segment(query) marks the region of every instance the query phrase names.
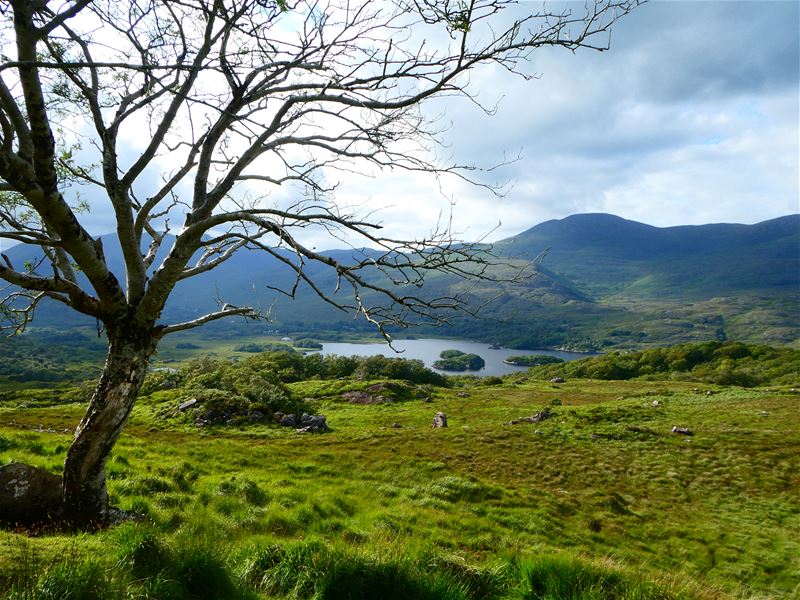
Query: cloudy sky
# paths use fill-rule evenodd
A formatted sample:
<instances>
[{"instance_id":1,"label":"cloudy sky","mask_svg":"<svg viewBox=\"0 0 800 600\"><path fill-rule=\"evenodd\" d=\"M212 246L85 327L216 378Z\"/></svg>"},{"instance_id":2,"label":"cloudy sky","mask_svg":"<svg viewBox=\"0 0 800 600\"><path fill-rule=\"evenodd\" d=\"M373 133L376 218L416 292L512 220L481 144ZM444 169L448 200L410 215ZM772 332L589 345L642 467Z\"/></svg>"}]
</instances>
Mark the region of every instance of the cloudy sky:
<instances>
[{"instance_id":1,"label":"cloudy sky","mask_svg":"<svg viewBox=\"0 0 800 600\"><path fill-rule=\"evenodd\" d=\"M493 240L510 236L543 221L584 212L605 212L658 226L720 222L752 223L800 211L799 146L800 2L733 2L655 1L641 7L616 24L608 53L580 52L574 55L559 49L539 51L529 68L541 77L530 83L499 73L485 73L475 82L486 105L499 100L499 112L489 119L469 103L447 103L447 120L453 123L446 135L455 158L487 166L521 151L522 159L492 176L513 186L503 199L496 199L482 189L451 183L444 190L456 200L456 225L476 233L499 221ZM397 203L392 218L421 213L430 219L435 207L421 182L414 196ZM362 182L360 193L389 204L392 198Z\"/></svg>"},{"instance_id":2,"label":"cloudy sky","mask_svg":"<svg viewBox=\"0 0 800 600\"><path fill-rule=\"evenodd\" d=\"M451 178L440 181L403 172L383 173L371 178L342 174L338 198L344 203L380 209L379 218L395 238L424 236L454 200L454 228L472 240L487 232L491 241L511 236L546 220L587 212L604 212L658 226L720 222L752 223L800 211L799 166L800 75L800 3L795 1L711 2L653 0L615 24L609 52L580 51L574 54L559 48L539 50L522 70L539 77L531 82L499 70L485 69L472 75L470 86L484 105L498 108L491 118L467 100L448 98L429 104L429 114L441 114L442 140L455 161L489 167L519 154L520 158L506 167L476 177L485 182L506 185L507 193L500 199L486 190ZM83 194L94 204L91 213L83 216L92 234L113 230L108 203L88 191ZM338 241L312 235L305 240L321 248L342 246ZM132 152L148 139L128 139ZM522 0L518 10L535 10L537 5Z\"/></svg>"}]
</instances>

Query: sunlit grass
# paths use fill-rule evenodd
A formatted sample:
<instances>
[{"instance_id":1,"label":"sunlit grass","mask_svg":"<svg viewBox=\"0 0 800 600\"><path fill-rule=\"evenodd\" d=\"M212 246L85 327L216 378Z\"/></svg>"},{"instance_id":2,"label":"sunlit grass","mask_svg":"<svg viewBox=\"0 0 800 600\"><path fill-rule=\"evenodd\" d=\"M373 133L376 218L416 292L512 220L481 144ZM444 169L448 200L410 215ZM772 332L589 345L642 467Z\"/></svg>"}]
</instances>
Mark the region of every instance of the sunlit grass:
<instances>
[{"instance_id":1,"label":"sunlit grass","mask_svg":"<svg viewBox=\"0 0 800 600\"><path fill-rule=\"evenodd\" d=\"M800 582L800 508L797 473L800 438L796 416L800 397L785 390L741 389L672 382L569 382L558 385L518 377L492 387L478 384L432 391L429 402L413 399L373 405L348 405L332 388L310 383L291 384L299 391L317 390L318 411L327 415L333 432L314 436L266 425L204 429L155 419L154 401L143 397L108 463L109 490L113 504L145 515L146 523L125 525L92 535L29 537L0 533L0 588L21 598L37 597L46 583L80 576L90 587L99 580L122 596L165 598L200 597L191 585L217 589L221 597L268 597L367 598L386 581L403 598L576 598L791 597ZM70 439L64 423L78 421L80 405L19 407L8 400L0 406L0 461L20 460L58 472ZM536 413L547 406L556 416L536 424L504 425L511 420ZM25 582L22 543L36 555L39 567ZM447 412L448 429L429 428L437 410ZM694 437L671 434L673 425L691 427Z\"/></svg>"}]
</instances>

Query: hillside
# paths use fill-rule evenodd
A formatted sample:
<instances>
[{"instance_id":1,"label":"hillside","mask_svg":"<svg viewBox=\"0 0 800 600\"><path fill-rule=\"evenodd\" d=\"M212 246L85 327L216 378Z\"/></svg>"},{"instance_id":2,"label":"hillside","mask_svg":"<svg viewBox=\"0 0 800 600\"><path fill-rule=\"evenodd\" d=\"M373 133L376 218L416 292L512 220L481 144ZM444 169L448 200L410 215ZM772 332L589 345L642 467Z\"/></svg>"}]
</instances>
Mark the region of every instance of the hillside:
<instances>
[{"instance_id":1,"label":"hillside","mask_svg":"<svg viewBox=\"0 0 800 600\"><path fill-rule=\"evenodd\" d=\"M491 380L471 377L442 378L411 361L262 353L237 362L197 360L176 371L153 372L107 465L110 502L142 518L87 535L64 532L27 536L23 530L7 531L0 546L0 596L13 599L46 598L270 599L501 600L693 600L795 597L800 579L797 392L796 375L781 383L800 353L723 344L701 357L697 348L673 348L664 354L668 370L650 374L649 380L605 381L570 378L557 384L531 370ZM0 382L0 463L25 462L59 474L76 425L85 409L86 388L10 389ZM760 368L766 387L744 388L705 382L697 368L721 366L730 357L736 369ZM326 415L327 433L299 433L280 413ZM430 422L439 410L447 415L448 428L432 428Z\"/></svg>"},{"instance_id":2,"label":"hillside","mask_svg":"<svg viewBox=\"0 0 800 600\"><path fill-rule=\"evenodd\" d=\"M423 291L431 296L458 294L471 298L475 306L493 300L483 311L484 319L457 317L449 329L419 329L420 333L444 334L529 348L564 347L579 349L628 348L716 339L799 346L800 274L800 215L791 215L752 225L720 224L659 228L605 214L583 214L545 222L492 247L502 262L519 266L547 251L535 277L519 284L499 284L483 281L467 282L445 274L431 277ZM274 288L290 289L294 280L293 272L276 258L253 252L241 252L216 270L180 283L165 309L165 319L173 321L193 318L215 308L217 297L234 305L254 304L272 312L275 327L289 333L364 333L369 326L319 300L307 286L301 285L294 300L275 292ZM40 325L88 324L60 306L44 305L37 315ZM335 293L336 275L323 265L309 265L307 272L325 292ZM103 237L106 254L115 272L122 272L121 252L112 237ZM6 252L15 264L36 260L36 252L19 245ZM373 250L331 250L327 254L354 263ZM224 329L233 336L246 332L242 323L236 321Z\"/></svg>"},{"instance_id":3,"label":"hillside","mask_svg":"<svg viewBox=\"0 0 800 600\"><path fill-rule=\"evenodd\" d=\"M548 221L495 245L504 256L531 260L548 248L545 263L549 269L573 282L577 287L597 299L618 295L652 298L702 299L741 291L796 292L800 281L800 215L790 215L752 225L720 224L659 228L605 214L580 214L557 220Z\"/></svg>"}]
</instances>

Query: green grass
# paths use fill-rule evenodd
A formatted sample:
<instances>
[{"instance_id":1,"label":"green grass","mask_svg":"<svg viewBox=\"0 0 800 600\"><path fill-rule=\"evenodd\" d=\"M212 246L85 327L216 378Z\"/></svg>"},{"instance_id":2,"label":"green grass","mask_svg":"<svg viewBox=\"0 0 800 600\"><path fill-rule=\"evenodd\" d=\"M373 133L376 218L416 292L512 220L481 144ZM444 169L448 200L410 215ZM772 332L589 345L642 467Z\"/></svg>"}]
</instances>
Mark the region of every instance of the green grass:
<instances>
[{"instance_id":1,"label":"green grass","mask_svg":"<svg viewBox=\"0 0 800 600\"><path fill-rule=\"evenodd\" d=\"M146 515L146 523L130 523L91 535L46 535L30 538L11 532L0 533L0 593L16 598L63 597L222 598L627 598L790 598L800 590L799 396L786 386L748 389L672 381L572 381L555 385L517 375L490 386L466 378L453 388L428 388L425 393L387 404L353 405L341 400L331 382L297 382L288 387L299 395L310 394L331 425L332 433L311 436L268 425L202 429L158 417L162 405L171 401L167 392L141 399L108 464L109 491L114 505ZM6 395L0 401L0 462L23 461L58 472L84 405L77 403L22 402ZM536 424L503 425L549 406L556 416ZM433 430L429 423L439 409L447 414L450 428ZM672 426L691 427L694 437L671 434ZM57 587L77 582L86 587L73 592ZM210 597L197 590L217 590Z\"/></svg>"}]
</instances>

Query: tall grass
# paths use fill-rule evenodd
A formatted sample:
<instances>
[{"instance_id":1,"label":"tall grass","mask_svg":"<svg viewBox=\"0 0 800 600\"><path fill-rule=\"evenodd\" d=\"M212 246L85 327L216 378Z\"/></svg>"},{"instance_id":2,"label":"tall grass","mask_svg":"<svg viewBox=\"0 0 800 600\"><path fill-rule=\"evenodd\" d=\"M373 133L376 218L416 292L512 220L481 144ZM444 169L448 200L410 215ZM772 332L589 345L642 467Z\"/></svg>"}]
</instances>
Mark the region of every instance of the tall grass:
<instances>
[{"instance_id":1,"label":"tall grass","mask_svg":"<svg viewBox=\"0 0 800 600\"><path fill-rule=\"evenodd\" d=\"M16 573L8 585L0 585L0 596L13 600L253 600L260 598L330 600L681 600L685 597L612 568L572 558L548 556L499 562L486 566L474 566L457 556L420 552L367 550L343 544L328 544L316 539L279 544L260 543L237 549L207 535L197 535L197 529L185 530L169 538L150 525L124 524L111 532L112 553L80 554L75 547L48 564L25 543L19 547Z\"/></svg>"},{"instance_id":2,"label":"tall grass","mask_svg":"<svg viewBox=\"0 0 800 600\"><path fill-rule=\"evenodd\" d=\"M74 547L69 551L48 562L34 550L30 544L22 543L17 550L14 572L11 576L10 588L6 590L8 600L107 600L120 597L115 592L115 584L98 559L79 556Z\"/></svg>"},{"instance_id":3,"label":"tall grass","mask_svg":"<svg viewBox=\"0 0 800 600\"><path fill-rule=\"evenodd\" d=\"M245 564L243 578L268 594L297 598L307 598L317 600L354 600L380 598L387 600L415 599L424 600L464 600L481 597L470 593L470 585L455 573L434 568L422 561L400 556L379 557L368 553L328 546L317 541L305 541L284 546L271 545L256 549Z\"/></svg>"},{"instance_id":4,"label":"tall grass","mask_svg":"<svg viewBox=\"0 0 800 600\"><path fill-rule=\"evenodd\" d=\"M677 600L680 596L670 591L635 577L627 576L610 568L589 563L572 557L550 556L539 556L517 564L520 582L513 597L517 600Z\"/></svg>"}]
</instances>

